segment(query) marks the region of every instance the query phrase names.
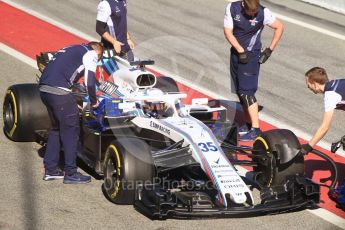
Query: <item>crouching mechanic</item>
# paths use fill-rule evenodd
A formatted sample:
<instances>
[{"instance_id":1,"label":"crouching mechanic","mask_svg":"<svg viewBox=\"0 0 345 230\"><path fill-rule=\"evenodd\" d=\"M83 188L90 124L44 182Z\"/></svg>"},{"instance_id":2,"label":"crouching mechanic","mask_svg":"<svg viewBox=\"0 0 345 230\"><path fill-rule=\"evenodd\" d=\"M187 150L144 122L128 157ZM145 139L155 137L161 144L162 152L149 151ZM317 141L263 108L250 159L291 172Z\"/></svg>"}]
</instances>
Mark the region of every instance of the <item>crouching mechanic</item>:
<instances>
[{"instance_id":1,"label":"crouching mechanic","mask_svg":"<svg viewBox=\"0 0 345 230\"><path fill-rule=\"evenodd\" d=\"M302 145L301 154L306 154L312 151L314 146L325 136L329 129L335 109L339 109L344 110L345 98L345 79L341 79L333 80L329 81L326 70L320 67L314 67L307 71L305 75L305 78L307 86L313 93L317 94L321 93L324 94L324 109L325 109L322 122L320 126L310 141L306 144Z\"/></svg>"},{"instance_id":2,"label":"crouching mechanic","mask_svg":"<svg viewBox=\"0 0 345 230\"><path fill-rule=\"evenodd\" d=\"M259 123L258 104L255 96L258 86L258 82L260 65L267 61L280 39L283 32L283 24L266 8L260 5L259 0L241 0L243 1L230 2L226 9L224 21L224 33L226 38L231 45L230 69L231 77L244 112L246 120L246 126L240 128L239 133L244 135L240 137L239 141L251 141L261 134ZM270 46L261 53L261 34L265 24L274 30L274 34Z\"/></svg>"},{"instance_id":3,"label":"crouching mechanic","mask_svg":"<svg viewBox=\"0 0 345 230\"><path fill-rule=\"evenodd\" d=\"M48 140L44 157L44 163L45 171L43 180L64 179L64 183L70 184L83 183L87 183L91 181L91 177L83 175L77 171L76 161L79 136L79 113L76 98L72 95L71 90L72 85L81 77L83 71L91 106L96 109L98 105L95 86L96 82L95 74L97 63L103 55L103 47L101 43L95 42L91 42L86 45L75 45L64 48L57 52L44 70L39 82L41 99L46 106L48 111L52 126L49 132ZM64 155L64 174L58 167L60 151L63 149Z\"/></svg>"}]
</instances>

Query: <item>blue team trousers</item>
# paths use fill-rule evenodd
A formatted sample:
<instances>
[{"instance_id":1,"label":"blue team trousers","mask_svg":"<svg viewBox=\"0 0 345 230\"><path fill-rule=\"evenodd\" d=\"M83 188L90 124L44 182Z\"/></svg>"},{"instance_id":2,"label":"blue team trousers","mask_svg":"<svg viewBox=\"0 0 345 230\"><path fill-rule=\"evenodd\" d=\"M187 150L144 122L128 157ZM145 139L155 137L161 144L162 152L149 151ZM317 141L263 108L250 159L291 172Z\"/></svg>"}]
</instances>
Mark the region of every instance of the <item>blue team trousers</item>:
<instances>
[{"instance_id":1,"label":"blue team trousers","mask_svg":"<svg viewBox=\"0 0 345 230\"><path fill-rule=\"evenodd\" d=\"M44 104L46 105L52 126L49 132L48 140L46 150L44 157L44 165L46 170L51 171L55 170L58 167L60 152L63 148L64 156L64 170L67 175L74 174L77 170L76 162L77 154L77 149L79 138L79 114L76 100L72 94L64 95L57 95L41 92L41 98Z\"/></svg>"},{"instance_id":2,"label":"blue team trousers","mask_svg":"<svg viewBox=\"0 0 345 230\"><path fill-rule=\"evenodd\" d=\"M250 96L254 96L258 88L258 82L260 67L259 61L260 55L260 50L254 51L249 52L250 58L247 64L243 64L239 63L238 55L236 51L231 50L230 61L230 71L233 82L236 88L237 95L242 94Z\"/></svg>"}]
</instances>

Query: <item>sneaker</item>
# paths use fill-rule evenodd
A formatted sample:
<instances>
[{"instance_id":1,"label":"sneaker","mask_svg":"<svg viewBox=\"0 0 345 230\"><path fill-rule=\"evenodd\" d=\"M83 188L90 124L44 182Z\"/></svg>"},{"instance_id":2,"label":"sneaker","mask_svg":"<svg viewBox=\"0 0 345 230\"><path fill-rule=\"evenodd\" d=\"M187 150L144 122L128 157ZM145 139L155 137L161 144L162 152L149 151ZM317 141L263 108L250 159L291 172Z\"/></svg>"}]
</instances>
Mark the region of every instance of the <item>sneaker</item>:
<instances>
[{"instance_id":1,"label":"sneaker","mask_svg":"<svg viewBox=\"0 0 345 230\"><path fill-rule=\"evenodd\" d=\"M71 175L67 175L67 173L64 177L63 183L66 184L83 184L91 182L91 176L86 176L80 173L81 172L77 172Z\"/></svg>"},{"instance_id":2,"label":"sneaker","mask_svg":"<svg viewBox=\"0 0 345 230\"><path fill-rule=\"evenodd\" d=\"M247 123L243 125L240 127L239 126L238 133L239 135L243 135L247 134L250 130L251 129L251 125L250 125Z\"/></svg>"},{"instance_id":3,"label":"sneaker","mask_svg":"<svg viewBox=\"0 0 345 230\"><path fill-rule=\"evenodd\" d=\"M257 137L261 135L262 131L258 128L251 128L251 129L248 133L244 135L239 138L239 141L247 142L250 141L254 141Z\"/></svg>"},{"instance_id":4,"label":"sneaker","mask_svg":"<svg viewBox=\"0 0 345 230\"><path fill-rule=\"evenodd\" d=\"M48 181L60 179L63 179L64 178L64 174L62 170L58 169L55 169L57 170L51 171L45 170L45 173L43 177L43 180Z\"/></svg>"}]
</instances>

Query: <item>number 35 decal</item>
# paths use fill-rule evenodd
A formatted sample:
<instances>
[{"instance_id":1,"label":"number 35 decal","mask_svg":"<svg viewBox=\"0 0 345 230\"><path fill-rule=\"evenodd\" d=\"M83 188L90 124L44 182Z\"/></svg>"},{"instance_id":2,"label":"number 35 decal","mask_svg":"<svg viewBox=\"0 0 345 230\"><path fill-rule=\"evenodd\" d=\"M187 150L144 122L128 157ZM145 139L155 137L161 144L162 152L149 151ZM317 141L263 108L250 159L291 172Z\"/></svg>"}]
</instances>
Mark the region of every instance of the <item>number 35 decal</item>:
<instances>
[{"instance_id":1,"label":"number 35 decal","mask_svg":"<svg viewBox=\"0 0 345 230\"><path fill-rule=\"evenodd\" d=\"M206 152L212 151L214 152L218 151L218 148L212 143L214 142L209 142L205 143L199 143L198 146L200 147L201 151Z\"/></svg>"}]
</instances>

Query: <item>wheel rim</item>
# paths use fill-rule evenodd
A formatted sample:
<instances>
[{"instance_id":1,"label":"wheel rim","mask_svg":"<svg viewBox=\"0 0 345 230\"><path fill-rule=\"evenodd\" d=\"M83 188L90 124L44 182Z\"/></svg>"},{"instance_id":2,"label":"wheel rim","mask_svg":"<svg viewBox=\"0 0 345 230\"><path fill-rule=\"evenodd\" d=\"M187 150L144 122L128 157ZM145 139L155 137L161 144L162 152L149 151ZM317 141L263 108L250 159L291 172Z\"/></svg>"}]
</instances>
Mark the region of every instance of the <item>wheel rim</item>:
<instances>
[{"instance_id":1,"label":"wheel rim","mask_svg":"<svg viewBox=\"0 0 345 230\"><path fill-rule=\"evenodd\" d=\"M263 142L259 141L254 142L255 150L259 150L263 154L265 154L267 158L271 158L272 161L267 163L269 164L267 166L263 165L259 165L255 167L252 168L255 170L253 171L258 173L255 179L261 186L270 186L272 183L274 177L275 159L274 155L266 151L269 151Z\"/></svg>"},{"instance_id":2,"label":"wheel rim","mask_svg":"<svg viewBox=\"0 0 345 230\"><path fill-rule=\"evenodd\" d=\"M5 103L4 104L3 112L4 122L5 130L7 131L11 130L14 125L14 116L15 118L14 109L12 103L7 99Z\"/></svg>"},{"instance_id":3,"label":"wheel rim","mask_svg":"<svg viewBox=\"0 0 345 230\"><path fill-rule=\"evenodd\" d=\"M118 176L118 169L116 161L111 157L110 157L106 163L105 179L104 182L107 193L111 199L115 197L117 192L116 190L116 186L119 179Z\"/></svg>"}]
</instances>

